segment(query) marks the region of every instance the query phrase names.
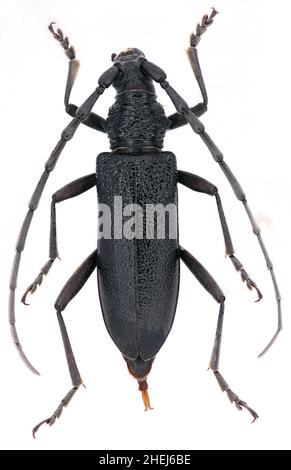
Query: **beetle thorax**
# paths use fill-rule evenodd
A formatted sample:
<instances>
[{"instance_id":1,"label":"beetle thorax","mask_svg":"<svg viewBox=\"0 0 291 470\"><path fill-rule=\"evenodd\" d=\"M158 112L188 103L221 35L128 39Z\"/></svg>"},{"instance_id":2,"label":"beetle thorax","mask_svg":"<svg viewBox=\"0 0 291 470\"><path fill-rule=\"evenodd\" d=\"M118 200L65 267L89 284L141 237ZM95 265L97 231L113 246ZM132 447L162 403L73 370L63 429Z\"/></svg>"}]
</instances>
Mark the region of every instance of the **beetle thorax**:
<instances>
[{"instance_id":1,"label":"beetle thorax","mask_svg":"<svg viewBox=\"0 0 291 470\"><path fill-rule=\"evenodd\" d=\"M120 72L114 81L113 85L117 91L116 100L110 109L107 121L107 131L110 141L111 150L123 151L127 153L137 153L156 150L163 148L163 141L165 133L169 126L169 122L165 115L163 108L156 100L155 90L151 78L143 73L140 66L141 57L139 56L130 60L118 61L118 65Z\"/></svg>"},{"instance_id":2,"label":"beetle thorax","mask_svg":"<svg viewBox=\"0 0 291 470\"><path fill-rule=\"evenodd\" d=\"M143 91L133 91L117 95L115 104L110 108L107 123L107 132L109 136L111 148L113 150L120 150L125 149L126 152L137 152L146 150L153 151L153 149L161 149L163 146L163 141L166 130L169 125L162 106L156 102L155 96Z\"/></svg>"}]
</instances>

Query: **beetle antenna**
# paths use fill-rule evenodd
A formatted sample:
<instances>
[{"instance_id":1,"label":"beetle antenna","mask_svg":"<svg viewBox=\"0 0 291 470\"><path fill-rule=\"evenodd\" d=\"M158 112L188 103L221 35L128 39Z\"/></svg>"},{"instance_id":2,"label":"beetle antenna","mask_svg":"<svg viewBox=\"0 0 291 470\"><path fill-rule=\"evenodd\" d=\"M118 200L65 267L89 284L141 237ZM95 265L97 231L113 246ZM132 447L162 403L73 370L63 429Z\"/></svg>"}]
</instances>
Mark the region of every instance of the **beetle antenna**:
<instances>
[{"instance_id":1,"label":"beetle antenna","mask_svg":"<svg viewBox=\"0 0 291 470\"><path fill-rule=\"evenodd\" d=\"M222 153L205 130L204 124L200 121L196 115L184 100L171 86L166 80L167 76L163 70L154 64L145 59L142 63L142 68L147 74L165 90L175 107L178 114L181 114L185 120L191 127L194 132L199 135L202 140L205 144L213 158L219 165L225 175L237 198L243 205L252 227L253 232L256 237L259 244L268 269L270 274L274 292L277 309L277 327L275 333L267 345L259 355L260 358L268 351L275 341L282 329L282 320L281 297L277 281L274 270L273 264L270 259L267 249L265 245L258 226L248 204L246 196L240 184L225 161ZM205 92L204 83L200 87L205 103L207 96ZM246 273L241 271L243 280L246 280ZM202 21L202 24L212 19L210 15L209 19ZM258 301L261 297L261 294L258 290ZM232 257L232 261L236 267L236 261ZM249 287L256 287L249 283Z\"/></svg>"},{"instance_id":2,"label":"beetle antenna","mask_svg":"<svg viewBox=\"0 0 291 470\"><path fill-rule=\"evenodd\" d=\"M93 107L98 99L107 88L111 86L118 72L118 67L112 66L99 77L98 86L93 92L78 109L75 116L62 132L61 137L51 154L49 158L45 164L45 168L36 186L29 202L28 209L25 217L18 237L14 259L12 265L9 289L9 320L13 341L22 359L28 368L34 373L38 375L40 374L32 365L24 353L16 330L15 307L15 297L21 256L24 249L31 222L34 214L38 206L47 181L51 173L54 169L61 154L68 141L72 139L79 125L88 118Z\"/></svg>"}]
</instances>

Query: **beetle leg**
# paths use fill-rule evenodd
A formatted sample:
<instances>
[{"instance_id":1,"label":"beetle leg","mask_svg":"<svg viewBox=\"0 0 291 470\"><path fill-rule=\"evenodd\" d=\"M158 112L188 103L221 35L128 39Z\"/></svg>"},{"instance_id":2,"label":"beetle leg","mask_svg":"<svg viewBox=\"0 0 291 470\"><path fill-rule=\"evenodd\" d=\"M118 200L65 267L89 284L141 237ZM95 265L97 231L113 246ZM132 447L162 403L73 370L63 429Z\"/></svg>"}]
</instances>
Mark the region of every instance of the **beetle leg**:
<instances>
[{"instance_id":1,"label":"beetle leg","mask_svg":"<svg viewBox=\"0 0 291 470\"><path fill-rule=\"evenodd\" d=\"M93 112L91 112L87 118L82 123L89 127L94 129L94 130L106 133L106 121L104 118ZM78 106L70 103L66 106L66 111L69 115L73 117L75 116L78 109Z\"/></svg>"},{"instance_id":2,"label":"beetle leg","mask_svg":"<svg viewBox=\"0 0 291 470\"><path fill-rule=\"evenodd\" d=\"M207 111L208 99L207 93L198 58L197 47L198 43L200 42L201 36L213 22L213 18L218 12L213 8L210 15L204 15L202 19L201 24L197 24L196 33L192 33L190 37L190 45L188 49L187 48L187 53L190 63L192 69L198 84L204 102L199 103L193 107L190 108L193 113L198 117L199 117ZM184 125L187 124L187 121L183 114L177 112L167 117L171 120L170 130L175 129Z\"/></svg>"},{"instance_id":3,"label":"beetle leg","mask_svg":"<svg viewBox=\"0 0 291 470\"><path fill-rule=\"evenodd\" d=\"M78 107L76 105L69 103L70 96L75 80L77 76L80 64L76 58L75 49L70 45L68 37L64 36L62 30L58 28L56 30L53 25L55 24L54 22L49 25L48 29L52 34L55 39L59 42L61 46L64 50L65 54L69 60L69 66L66 85L64 100L66 111L70 116L75 117ZM87 118L82 122L86 125L92 128L101 132L105 132L105 126L106 122L104 118L92 112L91 112Z\"/></svg>"},{"instance_id":4,"label":"beetle leg","mask_svg":"<svg viewBox=\"0 0 291 470\"><path fill-rule=\"evenodd\" d=\"M248 410L252 416L254 421L258 418L257 413L251 408L232 391L219 371L219 361L221 345L224 311L225 296L216 282L204 267L186 250L180 247L180 257L192 273L202 285L220 305L219 315L213 348L209 367L213 372L222 390L226 392L231 402L240 410L244 408Z\"/></svg>"},{"instance_id":5,"label":"beetle leg","mask_svg":"<svg viewBox=\"0 0 291 470\"><path fill-rule=\"evenodd\" d=\"M219 371L219 359L220 353L222 332L224 313L224 300L220 305L220 309L215 337L213 349L209 366L213 372L220 386L222 391L227 393L229 399L240 411L243 408L247 409L253 418L253 422L259 417L255 410L248 406L246 402L240 399L230 388L228 384L223 377Z\"/></svg>"},{"instance_id":6,"label":"beetle leg","mask_svg":"<svg viewBox=\"0 0 291 470\"><path fill-rule=\"evenodd\" d=\"M41 425L45 423L51 425L60 417L64 407L68 405L71 399L82 383L82 381L76 362L72 349L66 327L62 316L62 312L84 285L97 266L97 250L93 250L95 251L84 261L67 282L56 300L55 306L64 346L66 356L69 370L73 386L71 390L67 393L51 416L41 422L33 428L33 435L35 438L35 434Z\"/></svg>"},{"instance_id":7,"label":"beetle leg","mask_svg":"<svg viewBox=\"0 0 291 470\"><path fill-rule=\"evenodd\" d=\"M51 207L50 232L49 255L49 259L41 269L34 281L30 284L23 295L21 301L26 305L30 305L26 303L27 293L33 294L42 283L44 275L47 275L55 259L59 257L57 245L56 215L56 204L63 201L77 196L96 186L96 174L94 173L80 178L68 184L53 194L52 198Z\"/></svg>"},{"instance_id":8,"label":"beetle leg","mask_svg":"<svg viewBox=\"0 0 291 470\"><path fill-rule=\"evenodd\" d=\"M250 277L244 268L242 264L237 258L234 254L234 250L229 230L220 198L217 187L208 181L196 175L186 172L182 171L178 171L178 182L195 191L204 193L213 196L215 196L220 220L225 244L225 248L226 254L232 262L236 270L240 273L242 281L247 283L246 284L249 289L253 288L256 290L258 297L257 301L261 300L263 296L260 291L256 284Z\"/></svg>"}]
</instances>

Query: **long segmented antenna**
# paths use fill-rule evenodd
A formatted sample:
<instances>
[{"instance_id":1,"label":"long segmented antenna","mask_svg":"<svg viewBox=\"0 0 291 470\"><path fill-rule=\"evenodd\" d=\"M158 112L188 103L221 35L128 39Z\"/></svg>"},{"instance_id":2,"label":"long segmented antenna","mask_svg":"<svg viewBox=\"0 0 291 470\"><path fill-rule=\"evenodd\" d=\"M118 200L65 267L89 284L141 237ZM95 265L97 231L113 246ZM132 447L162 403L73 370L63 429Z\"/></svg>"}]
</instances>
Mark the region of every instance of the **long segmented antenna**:
<instances>
[{"instance_id":1,"label":"long segmented antenna","mask_svg":"<svg viewBox=\"0 0 291 470\"><path fill-rule=\"evenodd\" d=\"M80 124L87 118L99 97L112 83L118 71L117 67L113 65L101 75L98 81L99 86L95 90L78 109L75 116L62 132L61 138L52 152L45 165L45 169L40 178L33 193L28 206L28 211L24 219L16 245L16 251L12 267L9 287L10 291L9 296L9 320L13 341L22 359L28 368L34 373L38 375L40 374L32 365L23 351L17 332L15 324L15 294L17 286L17 282L21 256L24 249L27 236L34 213L37 208L45 186L51 172L55 167L60 156L67 142L71 140ZM66 38L62 40L66 51L70 54L73 54L73 49L68 47Z\"/></svg>"},{"instance_id":2,"label":"long segmented antenna","mask_svg":"<svg viewBox=\"0 0 291 470\"><path fill-rule=\"evenodd\" d=\"M223 155L214 144L211 149L210 145L214 143L209 139L203 139L203 133L200 133L201 137L209 149L214 159L220 166L228 180L236 196L243 204L252 227L253 231L257 238L267 266L267 268L270 272L272 282L275 294L277 309L277 330L267 345L259 355L258 357L262 357L267 352L274 342L282 329L282 320L281 297L273 266L261 235L260 230L247 203L246 197L240 185L228 166L223 160ZM197 24L196 30L196 34L193 33L190 37L190 45L195 48L200 41L202 34L206 31L207 27L213 23L213 18L219 13L213 8L210 15L204 15L202 19L201 24ZM207 95L203 80L198 82L203 98L207 100ZM195 130L188 119L188 121L195 132ZM194 62L199 65L198 59ZM215 146L217 152L213 151ZM197 57L196 48L194 50Z\"/></svg>"},{"instance_id":3,"label":"long segmented antenna","mask_svg":"<svg viewBox=\"0 0 291 470\"><path fill-rule=\"evenodd\" d=\"M271 277L274 290L277 308L277 330L267 345L259 355L259 358L267 352L274 342L282 329L281 297L273 266L261 235L259 227L256 223L247 201L246 196L240 184L225 161L222 153L207 133L203 124L191 110L185 101L171 86L166 80L167 76L165 72L156 65L150 62L145 59L142 64L143 70L150 75L152 79L158 83L166 92L173 103L178 113L181 114L190 125L193 131L200 136L210 152L213 158L219 165L230 184L238 200L241 201L244 207L258 241ZM205 32L207 26L212 23L213 17L218 13L214 9L210 15L205 15L202 20L202 24L197 26L196 35L194 33L190 39L192 48L199 42L201 34ZM207 94L202 80L199 85L205 102L207 102Z\"/></svg>"}]
</instances>

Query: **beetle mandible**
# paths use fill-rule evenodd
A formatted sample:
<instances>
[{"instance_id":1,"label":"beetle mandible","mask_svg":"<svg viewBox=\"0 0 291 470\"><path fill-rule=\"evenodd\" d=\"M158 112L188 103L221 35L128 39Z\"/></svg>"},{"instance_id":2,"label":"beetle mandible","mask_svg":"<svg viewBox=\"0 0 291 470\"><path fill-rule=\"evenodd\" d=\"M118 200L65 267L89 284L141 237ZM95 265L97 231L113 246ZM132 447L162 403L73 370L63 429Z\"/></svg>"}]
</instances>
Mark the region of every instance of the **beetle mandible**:
<instances>
[{"instance_id":1,"label":"beetle mandible","mask_svg":"<svg viewBox=\"0 0 291 470\"><path fill-rule=\"evenodd\" d=\"M48 28L63 48L69 60L69 68L65 92L65 110L73 118L63 131L60 139L45 165L45 169L34 191L18 238L10 283L9 316L13 340L22 359L32 372L38 374L25 355L18 337L15 325L15 295L20 261L33 215L38 205L47 180L67 142L71 140L80 124L84 124L109 136L111 151L97 155L96 172L73 181L59 190L52 196L50 230L49 259L22 297L22 302L26 304L26 296L36 290L58 256L56 229L56 204L79 195L93 187L97 188L99 208L104 204L112 210L115 203L114 197L121 196L123 205L137 206L145 209L147 205L177 206L177 183L199 192L215 197L227 254L249 289L255 289L260 301L262 294L235 254L219 194L215 185L196 175L176 169L176 156L170 152L161 150L166 131L175 129L188 123L195 133L199 135L226 176L237 198L242 202L259 243L271 275L277 304L278 324L276 333L261 354L265 353L274 341L282 327L280 294L273 267L259 230L240 185L225 161L221 152L207 133L199 117L207 111L208 98L197 55L197 47L202 35L212 23L217 12L214 8L210 15L204 15L190 39L190 45L187 51L190 62L204 101L190 108L181 96L171 87L163 70L147 60L138 48L131 48L111 56L113 65L99 77L98 86L80 107L70 103L70 96L79 66L74 49L60 29L55 29L53 22ZM219 360L224 312L225 297L217 283L197 259L186 250L179 246L178 236L169 236L169 219L165 222L167 234L163 239L155 235L159 228L157 217L153 219L150 236L144 214L140 220L141 237L125 237L123 232L119 237L99 237L97 248L81 265L70 278L57 298L55 306L73 386L51 416L34 427L33 436L43 423L53 424L60 415L82 383L62 314L63 310L79 291L97 267L99 295L105 324L111 337L123 355L129 372L137 379L146 410L151 408L148 392L147 378L156 355L170 332L175 315L179 284L179 264L180 258L197 279L219 304L219 314L210 366L221 388L238 409L246 408L256 421L258 414L235 394L219 371ZM91 111L100 96L112 84L118 93L106 120ZM167 117L162 106L157 102L153 82L158 83L174 104L177 112ZM177 232L177 220L174 216L174 228Z\"/></svg>"}]
</instances>

